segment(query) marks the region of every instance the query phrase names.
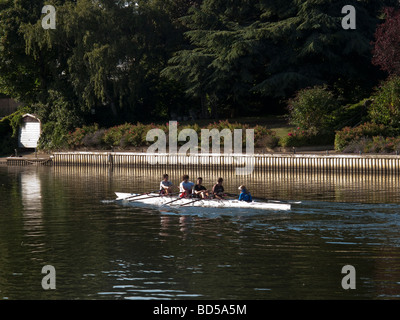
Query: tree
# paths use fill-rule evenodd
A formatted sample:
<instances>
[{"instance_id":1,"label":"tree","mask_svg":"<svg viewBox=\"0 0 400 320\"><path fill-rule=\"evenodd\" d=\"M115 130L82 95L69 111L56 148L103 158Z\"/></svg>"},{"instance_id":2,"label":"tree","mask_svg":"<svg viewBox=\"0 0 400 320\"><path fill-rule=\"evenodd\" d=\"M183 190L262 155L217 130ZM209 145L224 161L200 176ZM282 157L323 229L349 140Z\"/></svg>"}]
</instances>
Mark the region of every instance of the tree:
<instances>
[{"instance_id":1,"label":"tree","mask_svg":"<svg viewBox=\"0 0 400 320\"><path fill-rule=\"evenodd\" d=\"M328 0L314 1L274 0L238 1L204 0L200 7L191 9L189 15L181 19L189 30L185 34L192 46L176 52L163 74L174 79L179 79L186 84L186 94L202 97L203 109L205 100L210 103L211 97L216 97L219 110L226 103L230 108L249 107L250 102L267 109L271 106L262 102L267 98L286 98L303 87L325 84L334 85L343 91L351 91L357 82L366 92L376 84L377 72L371 63L370 42L378 20L380 7L395 1L338 1ZM357 30L344 30L341 25L343 5L353 4L357 13Z\"/></svg>"},{"instance_id":2,"label":"tree","mask_svg":"<svg viewBox=\"0 0 400 320\"><path fill-rule=\"evenodd\" d=\"M383 70L390 74L400 75L400 40L399 36L400 30L400 10L396 10L393 8L386 8L384 12L386 17L385 22L379 25L375 33L375 40L373 43L373 57L372 61L374 65L380 66L382 70Z\"/></svg>"},{"instance_id":3,"label":"tree","mask_svg":"<svg viewBox=\"0 0 400 320\"><path fill-rule=\"evenodd\" d=\"M385 125L388 134L398 135L400 131L400 76L392 75L377 88L374 93L373 97L373 101L368 111L370 119L373 123Z\"/></svg>"},{"instance_id":4,"label":"tree","mask_svg":"<svg viewBox=\"0 0 400 320\"><path fill-rule=\"evenodd\" d=\"M161 73L170 78L179 80L186 84L186 93L199 99L201 106L201 113L203 117L207 117L210 110L214 116L218 116L217 111L224 103L229 107L244 103L249 98L254 75L256 74L256 65L255 61L258 57L253 53L258 50L252 46L258 45L248 33L246 27L250 25L255 16L257 10L252 1L215 1L205 0L200 7L192 7L189 11L189 15L181 19L183 25L189 29L185 34L192 45L177 52L170 60L170 65Z\"/></svg>"},{"instance_id":5,"label":"tree","mask_svg":"<svg viewBox=\"0 0 400 320\"><path fill-rule=\"evenodd\" d=\"M333 125L333 112L339 107L337 99L331 91L330 92L326 86L317 86L301 90L297 92L295 97L289 100L290 122L293 125L309 132L308 133L313 135L331 133L333 132L332 123Z\"/></svg>"},{"instance_id":6,"label":"tree","mask_svg":"<svg viewBox=\"0 0 400 320\"><path fill-rule=\"evenodd\" d=\"M46 108L45 119L52 112L49 91L53 90L53 96L61 96L74 108L81 118L89 119L93 109L106 115L105 120L109 123L121 121L141 121L150 120L151 116L166 115L166 110L179 102L178 97L181 87L174 81L160 78L160 72L165 66L172 52L180 45L181 31L178 26L174 26L173 19L158 0L148 1L143 0L134 2L106 0L97 1L81 0L77 1L64 1L57 6L57 30L43 30L40 21L34 20L19 27L25 41L25 54L34 62L45 61L39 94L33 99L40 108Z\"/></svg>"},{"instance_id":7,"label":"tree","mask_svg":"<svg viewBox=\"0 0 400 320\"><path fill-rule=\"evenodd\" d=\"M42 59L35 59L26 53L24 36L22 32L23 24L28 23L34 23L40 18L43 1L33 0L25 0L17 1L8 0L0 2L0 92L23 102L30 102L34 101L43 84L44 73L45 65Z\"/></svg>"}]
</instances>

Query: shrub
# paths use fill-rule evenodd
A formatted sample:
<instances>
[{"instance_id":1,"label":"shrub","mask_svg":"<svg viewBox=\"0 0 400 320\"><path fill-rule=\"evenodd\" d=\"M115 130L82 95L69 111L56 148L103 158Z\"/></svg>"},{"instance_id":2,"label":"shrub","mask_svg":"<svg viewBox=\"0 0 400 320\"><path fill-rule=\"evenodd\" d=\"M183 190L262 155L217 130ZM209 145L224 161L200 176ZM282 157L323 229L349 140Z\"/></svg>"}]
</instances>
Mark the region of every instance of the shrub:
<instances>
[{"instance_id":1,"label":"shrub","mask_svg":"<svg viewBox=\"0 0 400 320\"><path fill-rule=\"evenodd\" d=\"M91 136L99 130L99 128L97 124L95 124L91 126L84 126L81 128L76 128L74 132L70 132L68 135L68 144L69 146L74 148L84 146L89 146L87 145L91 137Z\"/></svg>"},{"instance_id":2,"label":"shrub","mask_svg":"<svg viewBox=\"0 0 400 320\"><path fill-rule=\"evenodd\" d=\"M102 148L104 147L103 138L105 131L105 129L99 129L98 131L92 132L87 133L82 140L82 145L86 147L95 148Z\"/></svg>"},{"instance_id":3,"label":"shrub","mask_svg":"<svg viewBox=\"0 0 400 320\"><path fill-rule=\"evenodd\" d=\"M169 142L168 135L169 131L168 127L169 123L161 125L136 123L136 125L125 123L125 124L112 127L108 129L99 129L98 125L88 126L84 126L76 129L68 134L68 144L70 148L91 147L119 147L124 148L150 146L153 142L146 141L146 137L149 130L157 128L162 130L166 133L167 142ZM277 147L279 139L276 137L275 132L262 126L258 125L254 127L255 147L261 148L265 147L270 148ZM220 131L224 129L229 129L233 133L233 129L250 129L249 125L245 125L238 123L230 123L226 120L212 123L207 126L208 130L216 129ZM192 129L201 137L201 129L198 124L181 126L178 125L178 133L184 129ZM242 143L246 143L246 135L242 134ZM185 141L179 141L178 146L184 145ZM222 138L221 145L222 147L225 141ZM199 144L201 142L199 138Z\"/></svg>"},{"instance_id":4,"label":"shrub","mask_svg":"<svg viewBox=\"0 0 400 320\"><path fill-rule=\"evenodd\" d=\"M317 86L305 89L298 91L295 97L289 100L288 106L289 112L289 119L291 124L301 128L313 135L316 135L320 133L332 132L332 123L333 121L332 112L338 108L338 103L333 93L328 90L326 86Z\"/></svg>"},{"instance_id":5,"label":"shrub","mask_svg":"<svg viewBox=\"0 0 400 320\"><path fill-rule=\"evenodd\" d=\"M131 124L126 123L123 125L115 126L108 129L106 131L103 138L104 143L109 146L119 146L121 143L122 138L125 134L125 133L129 131Z\"/></svg>"},{"instance_id":6,"label":"shrub","mask_svg":"<svg viewBox=\"0 0 400 320\"><path fill-rule=\"evenodd\" d=\"M276 136L276 132L260 125L256 125L254 128L254 137L255 147L260 148L268 148L272 149L278 146L279 142L279 138L277 137Z\"/></svg>"},{"instance_id":7,"label":"shrub","mask_svg":"<svg viewBox=\"0 0 400 320\"><path fill-rule=\"evenodd\" d=\"M38 142L38 148L44 150L53 150L67 148L68 146L68 132L64 126L59 122L51 121L42 125L41 131L41 135Z\"/></svg>"},{"instance_id":8,"label":"shrub","mask_svg":"<svg viewBox=\"0 0 400 320\"><path fill-rule=\"evenodd\" d=\"M391 133L398 133L400 129L400 76L393 76L380 85L373 97L374 100L369 111L369 116L372 122L379 124L384 124Z\"/></svg>"},{"instance_id":9,"label":"shrub","mask_svg":"<svg viewBox=\"0 0 400 320\"><path fill-rule=\"evenodd\" d=\"M334 139L333 135L329 133L321 134L315 134L314 132L310 131L303 130L299 127L289 132L287 136L281 139L280 144L284 147L297 147L315 145L325 145L332 144Z\"/></svg>"},{"instance_id":10,"label":"shrub","mask_svg":"<svg viewBox=\"0 0 400 320\"><path fill-rule=\"evenodd\" d=\"M353 128L349 127L346 127L341 130L336 132L335 139L335 150L341 151L348 146L351 142L355 140L359 140L364 137L371 138L375 136L380 136L378 135L386 136L388 132L386 128L383 124L379 124L367 122L359 126Z\"/></svg>"},{"instance_id":11,"label":"shrub","mask_svg":"<svg viewBox=\"0 0 400 320\"><path fill-rule=\"evenodd\" d=\"M371 104L371 99L364 99L354 104L346 105L342 106L335 111L333 115L334 119L334 129L339 130L346 126L351 126L351 127L355 126L360 123L369 121L367 113L367 105Z\"/></svg>"},{"instance_id":12,"label":"shrub","mask_svg":"<svg viewBox=\"0 0 400 320\"><path fill-rule=\"evenodd\" d=\"M3 155L8 155L12 153L13 153L14 148L16 148L17 144L16 139L13 135L13 130L11 126L10 119L9 117L6 117L0 120L0 154Z\"/></svg>"},{"instance_id":13,"label":"shrub","mask_svg":"<svg viewBox=\"0 0 400 320\"><path fill-rule=\"evenodd\" d=\"M348 153L360 153L358 152L367 153L383 153L387 154L394 153L400 150L400 137L389 137L375 136L371 138L364 137L358 140L354 140L350 143L344 148L343 152Z\"/></svg>"},{"instance_id":14,"label":"shrub","mask_svg":"<svg viewBox=\"0 0 400 320\"><path fill-rule=\"evenodd\" d=\"M22 119L22 115L30 111L28 107L24 107L5 117L0 120L0 154L8 154L14 153L14 149L18 147L18 131L20 127Z\"/></svg>"},{"instance_id":15,"label":"shrub","mask_svg":"<svg viewBox=\"0 0 400 320\"><path fill-rule=\"evenodd\" d=\"M363 137L362 139L356 140L351 141L346 147L344 147L342 151L345 153L356 153L365 152L365 150L369 147L367 147L371 140L371 138L369 138Z\"/></svg>"}]
</instances>

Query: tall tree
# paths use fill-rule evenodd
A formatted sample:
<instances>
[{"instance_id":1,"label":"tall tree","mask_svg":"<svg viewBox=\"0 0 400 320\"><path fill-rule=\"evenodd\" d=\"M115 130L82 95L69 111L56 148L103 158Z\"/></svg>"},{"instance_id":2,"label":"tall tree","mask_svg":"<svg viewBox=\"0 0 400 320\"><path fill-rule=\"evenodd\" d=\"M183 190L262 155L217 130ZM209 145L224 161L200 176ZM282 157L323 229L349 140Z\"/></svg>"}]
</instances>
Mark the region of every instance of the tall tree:
<instances>
[{"instance_id":1,"label":"tall tree","mask_svg":"<svg viewBox=\"0 0 400 320\"><path fill-rule=\"evenodd\" d=\"M371 63L370 43L382 6L395 1L347 1L322 0L318 1L276 0L238 1L205 0L200 7L192 9L189 15L181 19L189 29L185 34L192 46L178 51L170 61L170 65L162 73L171 78L180 79L187 84L186 90L187 94L202 97L204 111L204 101L210 102L216 100L220 108L225 103L231 107L248 106L249 101L257 101L261 106L265 97L287 98L300 88L320 84L339 85L350 91L356 82L366 89L376 83L370 80L376 78L376 72ZM342 8L346 5L353 5L357 13L357 26L355 30L343 30L341 23L343 17Z\"/></svg>"},{"instance_id":2,"label":"tall tree","mask_svg":"<svg viewBox=\"0 0 400 320\"><path fill-rule=\"evenodd\" d=\"M172 52L180 45L182 31L179 26L174 26L172 14L162 7L157 0L122 1L104 0L94 1L86 0L67 1L57 6L57 30L43 30L39 22L25 24L22 28L28 55L37 61L43 55L47 63L46 74L48 80L46 89L43 93L53 90L78 107L82 113L90 114L90 109L110 110L116 121L136 120L149 120L150 116L166 115L165 111L177 102L180 89L176 82L160 78L160 70L164 68ZM149 111L144 113L143 109Z\"/></svg>"},{"instance_id":3,"label":"tall tree","mask_svg":"<svg viewBox=\"0 0 400 320\"><path fill-rule=\"evenodd\" d=\"M377 27L375 35L375 40L373 43L373 58L372 62L383 70L390 74L400 75L400 40L399 36L400 32L400 10L396 10L393 8L386 8L385 13L386 21Z\"/></svg>"},{"instance_id":4,"label":"tall tree","mask_svg":"<svg viewBox=\"0 0 400 320\"><path fill-rule=\"evenodd\" d=\"M27 101L31 102L35 100L36 96L40 90L44 76L45 62L41 59L35 59L26 53L25 42L22 29L24 23L34 23L40 19L43 1L37 0L21 0L17 1L9 0L0 1L0 92L7 95L22 101Z\"/></svg>"}]
</instances>

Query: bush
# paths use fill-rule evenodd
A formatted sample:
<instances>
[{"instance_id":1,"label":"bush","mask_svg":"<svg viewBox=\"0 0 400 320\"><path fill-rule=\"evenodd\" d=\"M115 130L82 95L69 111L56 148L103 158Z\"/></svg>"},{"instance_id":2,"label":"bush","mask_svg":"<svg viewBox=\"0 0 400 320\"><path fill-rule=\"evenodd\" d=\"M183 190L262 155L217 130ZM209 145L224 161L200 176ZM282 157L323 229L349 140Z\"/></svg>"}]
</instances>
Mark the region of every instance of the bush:
<instances>
[{"instance_id":1,"label":"bush","mask_svg":"<svg viewBox=\"0 0 400 320\"><path fill-rule=\"evenodd\" d=\"M275 132L265 127L260 125L256 125L256 126L252 128L247 124L243 124L235 122L236 123L231 123L227 120L215 122L208 125L206 128L210 130L215 129L221 131L225 129L229 129L233 133L235 129L239 129L243 130L250 129L254 129L254 141L255 147L260 148L273 148L277 146L279 142L279 138L277 137ZM242 134L242 145L245 145L246 141L246 136L244 131ZM196 128L192 128L199 134L201 130L196 131ZM222 141L221 146L224 145Z\"/></svg>"},{"instance_id":2,"label":"bush","mask_svg":"<svg viewBox=\"0 0 400 320\"><path fill-rule=\"evenodd\" d=\"M349 105L345 105L336 110L333 115L334 119L334 129L339 130L346 126L351 126L351 127L355 126L360 123L369 121L367 113L367 109L366 105L371 104L371 99L364 99L356 103Z\"/></svg>"},{"instance_id":3,"label":"bush","mask_svg":"<svg viewBox=\"0 0 400 320\"><path fill-rule=\"evenodd\" d=\"M44 150L50 150L63 149L68 147L68 133L65 127L60 122L51 121L42 125L40 137L38 143L38 148Z\"/></svg>"},{"instance_id":4,"label":"bush","mask_svg":"<svg viewBox=\"0 0 400 320\"><path fill-rule=\"evenodd\" d=\"M18 130L21 124L22 119L22 115L30 111L25 107L18 110L10 115L5 117L0 120L0 154L4 154L8 155L14 153L14 149L18 147Z\"/></svg>"},{"instance_id":5,"label":"bush","mask_svg":"<svg viewBox=\"0 0 400 320\"><path fill-rule=\"evenodd\" d=\"M82 122L81 118L77 110L77 106L70 101L66 101L61 93L53 90L49 90L49 96L46 104L42 103L37 103L31 106L32 108L42 121L42 130L38 145L40 149L54 150L59 149L64 149L69 147L69 132L78 126L80 126Z\"/></svg>"},{"instance_id":6,"label":"bush","mask_svg":"<svg viewBox=\"0 0 400 320\"><path fill-rule=\"evenodd\" d=\"M380 85L373 97L374 100L369 111L369 116L372 122L385 125L389 131L393 134L399 133L400 127L400 76L393 76Z\"/></svg>"},{"instance_id":7,"label":"bush","mask_svg":"<svg viewBox=\"0 0 400 320\"><path fill-rule=\"evenodd\" d=\"M17 146L17 142L15 137L13 137L13 130L11 126L10 119L9 117L6 117L1 120L0 121L0 154L3 155L10 155L16 147Z\"/></svg>"},{"instance_id":8,"label":"bush","mask_svg":"<svg viewBox=\"0 0 400 320\"><path fill-rule=\"evenodd\" d=\"M99 131L99 128L97 124L95 124L91 126L84 126L81 128L76 128L74 132L69 132L68 137L68 145L73 148L76 148L84 146L90 146L87 144L93 144L93 142L91 141L94 134Z\"/></svg>"},{"instance_id":9,"label":"bush","mask_svg":"<svg viewBox=\"0 0 400 320\"><path fill-rule=\"evenodd\" d=\"M125 124L112 127L108 129L99 129L97 125L89 126L85 126L76 129L68 134L68 145L70 148L93 147L117 147L124 148L150 146L153 142L146 141L146 137L149 130L157 128L165 132L168 143L169 128L168 127L169 123L161 125L136 123L136 125L125 123ZM262 126L258 125L254 127L255 148L273 148L277 146L279 139L276 137L275 132ZM212 123L207 126L208 130L216 129L220 131L224 129L229 129L233 133L233 129L250 129L249 125L245 125L238 123L230 123L226 120ZM201 135L201 129L198 124L181 126L178 125L178 133L184 129L194 129L200 138ZM246 135L242 134L242 143L246 143ZM178 146L184 145L185 141L179 141ZM224 143L224 140L221 140L221 147Z\"/></svg>"},{"instance_id":10,"label":"bush","mask_svg":"<svg viewBox=\"0 0 400 320\"><path fill-rule=\"evenodd\" d=\"M354 128L346 127L341 130L336 132L335 139L335 150L341 151L354 141L357 141L365 137L370 138L381 135L383 136L387 136L387 131L386 127L382 124L377 124L368 122Z\"/></svg>"},{"instance_id":11,"label":"bush","mask_svg":"<svg viewBox=\"0 0 400 320\"><path fill-rule=\"evenodd\" d=\"M148 131L155 128L158 128L162 130L167 134L167 126L162 125L158 127L153 124L143 125L145 124L137 123L136 125L125 123L125 124L117 126L107 129L104 133L103 140L105 145L110 146L118 146L124 148L130 147L135 147L146 146L152 144L146 140L146 136Z\"/></svg>"},{"instance_id":12,"label":"bush","mask_svg":"<svg viewBox=\"0 0 400 320\"><path fill-rule=\"evenodd\" d=\"M93 148L103 148L104 146L103 137L105 133L105 129L99 129L98 131L87 133L82 140L82 145L86 147Z\"/></svg>"},{"instance_id":13,"label":"bush","mask_svg":"<svg viewBox=\"0 0 400 320\"><path fill-rule=\"evenodd\" d=\"M364 137L358 140L353 140L349 145L344 148L343 152L348 153L377 153L392 154L400 150L400 137L389 137L375 136L371 138Z\"/></svg>"},{"instance_id":14,"label":"bush","mask_svg":"<svg viewBox=\"0 0 400 320\"><path fill-rule=\"evenodd\" d=\"M325 145L329 145L333 143L334 139L334 135L329 133L321 134L315 134L309 131L303 130L299 127L297 129L293 129L287 136L281 139L280 144L284 147L295 147L308 146Z\"/></svg>"},{"instance_id":15,"label":"bush","mask_svg":"<svg viewBox=\"0 0 400 320\"><path fill-rule=\"evenodd\" d=\"M333 132L332 125L334 119L331 113L339 107L337 100L332 92L329 91L326 86L316 86L314 87L305 89L298 91L295 97L289 100L288 106L289 110L289 119L291 124L302 128L313 136L321 133Z\"/></svg>"}]
</instances>

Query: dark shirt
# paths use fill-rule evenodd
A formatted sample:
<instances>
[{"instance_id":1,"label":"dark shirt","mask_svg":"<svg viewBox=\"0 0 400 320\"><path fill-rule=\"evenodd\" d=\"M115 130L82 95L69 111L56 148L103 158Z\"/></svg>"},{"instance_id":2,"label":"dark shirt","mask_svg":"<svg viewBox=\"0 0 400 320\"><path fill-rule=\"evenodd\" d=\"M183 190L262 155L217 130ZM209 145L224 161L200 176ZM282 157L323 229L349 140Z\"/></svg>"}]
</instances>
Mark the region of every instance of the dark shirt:
<instances>
[{"instance_id":1,"label":"dark shirt","mask_svg":"<svg viewBox=\"0 0 400 320\"><path fill-rule=\"evenodd\" d=\"M224 191L224 187L221 185L215 184L213 188L213 193L218 194L223 193Z\"/></svg>"},{"instance_id":2,"label":"dark shirt","mask_svg":"<svg viewBox=\"0 0 400 320\"><path fill-rule=\"evenodd\" d=\"M194 191L208 190L202 185L197 185L197 183L194 187Z\"/></svg>"}]
</instances>

